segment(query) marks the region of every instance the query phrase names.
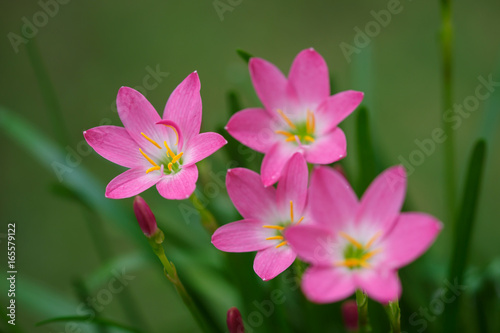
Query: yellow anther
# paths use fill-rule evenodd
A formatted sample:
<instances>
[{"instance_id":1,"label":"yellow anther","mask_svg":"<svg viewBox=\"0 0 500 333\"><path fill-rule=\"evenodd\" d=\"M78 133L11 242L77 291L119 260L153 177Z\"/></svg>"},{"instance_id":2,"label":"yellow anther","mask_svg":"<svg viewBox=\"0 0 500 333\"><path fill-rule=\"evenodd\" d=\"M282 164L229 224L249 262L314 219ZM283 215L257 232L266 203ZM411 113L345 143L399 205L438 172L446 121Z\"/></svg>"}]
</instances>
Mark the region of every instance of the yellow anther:
<instances>
[{"instance_id":1,"label":"yellow anther","mask_svg":"<svg viewBox=\"0 0 500 333\"><path fill-rule=\"evenodd\" d=\"M315 129L315 119L313 111L307 110L306 123L306 130L308 134L313 134Z\"/></svg>"},{"instance_id":2,"label":"yellow anther","mask_svg":"<svg viewBox=\"0 0 500 333\"><path fill-rule=\"evenodd\" d=\"M146 174L147 174L152 171L159 170L162 168L158 166L154 166L146 170Z\"/></svg>"},{"instance_id":3,"label":"yellow anther","mask_svg":"<svg viewBox=\"0 0 500 333\"><path fill-rule=\"evenodd\" d=\"M158 165L150 158L143 152L141 148L139 148L141 154L154 166L158 167Z\"/></svg>"},{"instance_id":4,"label":"yellow anther","mask_svg":"<svg viewBox=\"0 0 500 333\"><path fill-rule=\"evenodd\" d=\"M157 148L162 149L160 145L152 139L148 137L145 133L141 132L141 135L150 142L157 147Z\"/></svg>"},{"instance_id":5,"label":"yellow anther","mask_svg":"<svg viewBox=\"0 0 500 333\"><path fill-rule=\"evenodd\" d=\"M369 248L381 235L381 232L380 231L376 233L368 242L365 246L365 248Z\"/></svg>"},{"instance_id":6,"label":"yellow anther","mask_svg":"<svg viewBox=\"0 0 500 333\"><path fill-rule=\"evenodd\" d=\"M164 144L167 150L167 156L171 155L169 156L171 157L175 157L175 155L168 145L166 140L165 142L164 140Z\"/></svg>"},{"instance_id":7,"label":"yellow anther","mask_svg":"<svg viewBox=\"0 0 500 333\"><path fill-rule=\"evenodd\" d=\"M370 268L371 266L370 264L362 260L359 264L364 268Z\"/></svg>"},{"instance_id":8,"label":"yellow anther","mask_svg":"<svg viewBox=\"0 0 500 333\"><path fill-rule=\"evenodd\" d=\"M290 199L290 213L291 221L293 224L294 220L293 204L293 203L292 199L291 201Z\"/></svg>"},{"instance_id":9,"label":"yellow anther","mask_svg":"<svg viewBox=\"0 0 500 333\"><path fill-rule=\"evenodd\" d=\"M291 137L287 137L285 141L288 142L295 141L296 140L295 136L289 136Z\"/></svg>"},{"instance_id":10,"label":"yellow anther","mask_svg":"<svg viewBox=\"0 0 500 333\"><path fill-rule=\"evenodd\" d=\"M172 171L172 163L168 163L168 167L169 171Z\"/></svg>"},{"instance_id":11,"label":"yellow anther","mask_svg":"<svg viewBox=\"0 0 500 333\"><path fill-rule=\"evenodd\" d=\"M271 236L273 237L269 237L264 240L282 240L285 238L282 236Z\"/></svg>"},{"instance_id":12,"label":"yellow anther","mask_svg":"<svg viewBox=\"0 0 500 333\"><path fill-rule=\"evenodd\" d=\"M179 139L179 135L177 131L174 126L170 125L162 124L165 126L171 128L174 132L176 136L176 141L175 145L178 145Z\"/></svg>"},{"instance_id":13,"label":"yellow anther","mask_svg":"<svg viewBox=\"0 0 500 333\"><path fill-rule=\"evenodd\" d=\"M362 244L361 244L353 238L345 233L343 232L339 232L339 236L340 236L347 240L357 248L359 249L363 249L364 248Z\"/></svg>"},{"instance_id":14,"label":"yellow anther","mask_svg":"<svg viewBox=\"0 0 500 333\"><path fill-rule=\"evenodd\" d=\"M281 109L277 109L277 111L280 115L291 128L296 129L295 123L294 125L291 121L284 113Z\"/></svg>"},{"instance_id":15,"label":"yellow anther","mask_svg":"<svg viewBox=\"0 0 500 333\"><path fill-rule=\"evenodd\" d=\"M285 228L283 226L273 225L264 225L261 227L271 229L281 230L284 230Z\"/></svg>"},{"instance_id":16,"label":"yellow anther","mask_svg":"<svg viewBox=\"0 0 500 333\"><path fill-rule=\"evenodd\" d=\"M293 136L291 137L295 136L290 132L281 130L274 131L276 132L274 133L279 134L284 135L288 137Z\"/></svg>"},{"instance_id":17,"label":"yellow anther","mask_svg":"<svg viewBox=\"0 0 500 333\"><path fill-rule=\"evenodd\" d=\"M348 258L341 262L337 263L338 266L343 266L351 268L358 266L360 264L360 260L355 258Z\"/></svg>"},{"instance_id":18,"label":"yellow anther","mask_svg":"<svg viewBox=\"0 0 500 333\"><path fill-rule=\"evenodd\" d=\"M179 154L173 157L172 162L173 163L175 163L182 157L183 153L184 152L180 152Z\"/></svg>"},{"instance_id":19,"label":"yellow anther","mask_svg":"<svg viewBox=\"0 0 500 333\"><path fill-rule=\"evenodd\" d=\"M284 241L282 242L275 247L276 248L278 248L287 244L288 242L289 241Z\"/></svg>"},{"instance_id":20,"label":"yellow anther","mask_svg":"<svg viewBox=\"0 0 500 333\"><path fill-rule=\"evenodd\" d=\"M304 216L303 216L297 221L296 225L297 224L301 223L304 219Z\"/></svg>"},{"instance_id":21,"label":"yellow anther","mask_svg":"<svg viewBox=\"0 0 500 333\"><path fill-rule=\"evenodd\" d=\"M363 255L361 258L362 261L368 260L369 258L373 257L373 256L381 251L380 249L375 249L377 250L374 250Z\"/></svg>"},{"instance_id":22,"label":"yellow anther","mask_svg":"<svg viewBox=\"0 0 500 333\"><path fill-rule=\"evenodd\" d=\"M316 140L311 136L308 135L304 136L304 138L305 140L310 142L314 142Z\"/></svg>"}]
</instances>

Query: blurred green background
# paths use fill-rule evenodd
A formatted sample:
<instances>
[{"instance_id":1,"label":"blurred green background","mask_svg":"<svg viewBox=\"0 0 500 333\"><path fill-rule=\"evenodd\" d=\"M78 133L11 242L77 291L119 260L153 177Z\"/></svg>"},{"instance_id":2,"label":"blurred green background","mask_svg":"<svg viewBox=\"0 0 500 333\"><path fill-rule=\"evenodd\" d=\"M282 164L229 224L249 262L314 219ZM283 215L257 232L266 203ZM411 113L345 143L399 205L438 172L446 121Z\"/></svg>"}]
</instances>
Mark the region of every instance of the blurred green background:
<instances>
[{"instance_id":1,"label":"blurred green background","mask_svg":"<svg viewBox=\"0 0 500 333\"><path fill-rule=\"evenodd\" d=\"M365 91L378 160L382 168L399 163L402 155L406 160L417 147L414 141L430 138L433 130L441 126L440 50L439 45L440 14L439 1L400 1L402 10L348 62L340 46L343 42L353 45L357 27L362 30L374 19L372 12L387 9L388 1L220 1L231 9L219 15L212 1L71 1L60 5L57 11L15 52L8 33L22 35L23 17L31 22L42 8L38 1L5 1L0 4L0 74L0 105L8 109L56 143L58 138L30 59L28 47L37 50L53 84L62 111L63 131L67 137L61 147L75 165L62 175L63 184L86 171L99 182L94 185L85 182L97 195L93 200L100 208L85 209L79 202L55 194L54 187L61 189L56 173L42 164L2 130L0 141L2 149L0 181L2 234L7 233L7 224L15 221L17 228L17 332L92 332L93 326L71 327L55 324L35 328L33 323L59 316L75 316L86 293L94 298L110 279L107 272L124 269L134 279L101 310L100 315L146 332L197 332L196 326L173 289L162 275L160 266L147 250L147 242L132 218L132 198L113 202L104 198L105 184L124 169L88 151L82 135L83 130L105 123L121 126L113 104L120 86L140 87L152 104L161 112L171 91L192 71L198 70L202 85L203 131L217 131L229 118L227 91L237 90L243 107L260 106L251 85L246 64L234 51L239 48L271 61L286 73L295 55L304 48L313 47L325 57L332 75L334 91L356 89ZM193 213L192 204L165 201L153 188L144 193L166 233L166 253L178 264L179 274L204 293L205 301L222 323L228 306L238 302L234 292L219 276L235 282L224 269L227 260L239 263L255 286L259 285L251 268L251 256L226 256L213 249L195 214L186 219L181 210ZM472 277L497 269L500 258L500 214L498 208L500 188L496 171L500 169L499 132L500 93L496 91L455 130L457 183L461 192L468 158L477 137L486 137L488 145L486 166L468 263ZM409 315L420 306L427 306L446 275L451 245L450 217L445 211L442 144L409 176L408 195L413 209L435 215L444 222L445 228L430 252L411 266L403 277L403 297L412 298L411 306L402 313L403 330L412 331L422 327L409 325ZM453 6L455 30L453 70L453 103L461 104L467 96L474 94L480 75L500 82L500 3L494 0L459 1ZM218 214L221 224L234 220L234 210L219 182L223 180L228 158L223 149L203 162L199 190ZM348 138L348 155L344 165L353 178L359 168L356 157L355 113L342 124ZM478 331L473 294L467 293L462 301L463 331ZM154 88L144 89L143 79L155 68L163 72ZM6 247L3 237L0 242L2 267L1 278L5 275ZM3 283L0 298L3 310L7 303L6 287ZM419 298L410 295L415 284L421 284ZM2 320L0 330L16 332ZM125 212L124 218L113 216L110 211ZM256 309L250 303L245 305L248 313ZM494 309L498 310L498 281ZM253 156L245 149L246 158Z\"/></svg>"}]
</instances>

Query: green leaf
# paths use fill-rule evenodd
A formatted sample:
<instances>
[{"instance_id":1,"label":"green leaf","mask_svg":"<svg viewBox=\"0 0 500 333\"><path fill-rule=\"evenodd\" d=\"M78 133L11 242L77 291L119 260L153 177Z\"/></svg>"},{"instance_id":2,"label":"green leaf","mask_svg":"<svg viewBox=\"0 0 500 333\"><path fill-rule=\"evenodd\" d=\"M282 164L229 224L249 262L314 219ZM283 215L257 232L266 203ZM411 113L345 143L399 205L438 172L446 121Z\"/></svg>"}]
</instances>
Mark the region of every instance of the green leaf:
<instances>
[{"instance_id":1,"label":"green leaf","mask_svg":"<svg viewBox=\"0 0 500 333\"><path fill-rule=\"evenodd\" d=\"M119 329L124 332L142 333L141 331L135 328L129 327L125 325L104 318L96 317L90 320L88 316L67 316L63 317L58 317L45 320L37 323L36 326L40 326L52 323L61 322L82 322L101 326L105 326Z\"/></svg>"},{"instance_id":2,"label":"green leaf","mask_svg":"<svg viewBox=\"0 0 500 333\"><path fill-rule=\"evenodd\" d=\"M377 170L371 130L368 111L366 107L361 107L358 112L357 119L357 146L359 170L358 183L358 194L361 195L377 175Z\"/></svg>"},{"instance_id":3,"label":"green leaf","mask_svg":"<svg viewBox=\"0 0 500 333\"><path fill-rule=\"evenodd\" d=\"M484 140L479 140L474 147L472 155L470 159L459 211L457 216L454 230L451 263L448 277L450 284L456 281L460 286L464 281L464 273L467 261L475 218L484 168L486 149L486 144ZM459 296L455 301L447 305L444 315L444 326L448 332L456 332L459 320L457 320L461 298Z\"/></svg>"},{"instance_id":4,"label":"green leaf","mask_svg":"<svg viewBox=\"0 0 500 333\"><path fill-rule=\"evenodd\" d=\"M236 51L239 56L248 64L249 61L253 56L249 53L243 50L239 49L236 50Z\"/></svg>"}]
</instances>

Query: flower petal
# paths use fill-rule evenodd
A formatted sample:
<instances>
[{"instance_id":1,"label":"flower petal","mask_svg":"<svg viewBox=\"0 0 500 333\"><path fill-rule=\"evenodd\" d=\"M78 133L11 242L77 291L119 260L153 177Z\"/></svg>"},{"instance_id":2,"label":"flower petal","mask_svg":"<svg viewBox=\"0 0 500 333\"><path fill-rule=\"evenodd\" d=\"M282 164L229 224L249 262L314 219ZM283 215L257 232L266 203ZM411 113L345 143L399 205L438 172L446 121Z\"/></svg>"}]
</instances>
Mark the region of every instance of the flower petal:
<instances>
[{"instance_id":1,"label":"flower petal","mask_svg":"<svg viewBox=\"0 0 500 333\"><path fill-rule=\"evenodd\" d=\"M145 160L140 154L138 145L131 137L125 128L114 126L99 126L83 132L83 134L87 142L98 154L112 162L125 167L132 168L144 165Z\"/></svg>"},{"instance_id":2,"label":"flower petal","mask_svg":"<svg viewBox=\"0 0 500 333\"><path fill-rule=\"evenodd\" d=\"M288 83L286 78L278 68L265 60L258 58L250 58L249 65L250 75L255 89L258 96L265 107L271 114L275 113L277 109L284 109L289 104L288 95Z\"/></svg>"},{"instance_id":3,"label":"flower petal","mask_svg":"<svg viewBox=\"0 0 500 333\"><path fill-rule=\"evenodd\" d=\"M193 72L182 81L171 94L166 104L163 115L163 119L167 120L171 120L177 123L183 132L184 138L186 142L199 133L202 119L202 103L200 93L201 84L197 72Z\"/></svg>"},{"instance_id":4,"label":"flower petal","mask_svg":"<svg viewBox=\"0 0 500 333\"><path fill-rule=\"evenodd\" d=\"M110 181L106 188L105 197L113 199L121 199L134 196L144 191L157 183L161 179L161 174L157 172L151 172L146 174L146 167L138 167L140 168L130 169L122 173Z\"/></svg>"},{"instance_id":5,"label":"flower petal","mask_svg":"<svg viewBox=\"0 0 500 333\"><path fill-rule=\"evenodd\" d=\"M346 156L346 138L344 132L339 128L335 128L333 131L317 138L315 142L310 145L305 151L305 155L306 159L309 163L318 164L329 164L339 160Z\"/></svg>"},{"instance_id":6,"label":"flower petal","mask_svg":"<svg viewBox=\"0 0 500 333\"><path fill-rule=\"evenodd\" d=\"M303 215L307 196L308 174L308 169L306 161L301 153L297 152L292 156L283 170L282 175L278 183L276 195L277 195L277 201L280 212L285 213L285 216L290 217L290 201L293 202L294 217L296 217L295 222Z\"/></svg>"},{"instance_id":7,"label":"flower petal","mask_svg":"<svg viewBox=\"0 0 500 333\"><path fill-rule=\"evenodd\" d=\"M196 183L198 176L198 170L195 164L187 167L183 166L181 170L175 174L171 175L164 175L161 179L156 185L158 191L164 198L169 199L175 199L179 200L186 199L193 193L196 187Z\"/></svg>"},{"instance_id":8,"label":"flower petal","mask_svg":"<svg viewBox=\"0 0 500 333\"><path fill-rule=\"evenodd\" d=\"M263 153L267 152L272 145L276 140L276 136L272 125L273 119L266 110L257 108L249 108L235 113L230 119L225 129L237 140L243 144L255 150Z\"/></svg>"},{"instance_id":9,"label":"flower petal","mask_svg":"<svg viewBox=\"0 0 500 333\"><path fill-rule=\"evenodd\" d=\"M253 267L255 272L262 280L266 281L272 279L281 273L289 267L296 259L296 255L289 246L285 245L278 248L274 246L268 248L264 250L258 252L255 258Z\"/></svg>"},{"instance_id":10,"label":"flower petal","mask_svg":"<svg viewBox=\"0 0 500 333\"><path fill-rule=\"evenodd\" d=\"M265 239L271 237L274 231L263 227L264 223L257 220L248 219L234 222L219 227L212 236L212 243L219 250L227 252L249 252L262 250L274 245L272 241Z\"/></svg>"},{"instance_id":11,"label":"flower petal","mask_svg":"<svg viewBox=\"0 0 500 333\"><path fill-rule=\"evenodd\" d=\"M295 58L291 67L288 78L289 83L293 85L301 103L307 105L315 106L330 95L330 87L328 67L322 56L313 49L312 48L301 51Z\"/></svg>"},{"instance_id":12,"label":"flower petal","mask_svg":"<svg viewBox=\"0 0 500 333\"><path fill-rule=\"evenodd\" d=\"M316 111L316 117L320 120L318 123L318 133L326 133L333 129L356 109L362 101L364 94L358 91L348 90L336 94L327 98L321 103Z\"/></svg>"},{"instance_id":13,"label":"flower petal","mask_svg":"<svg viewBox=\"0 0 500 333\"><path fill-rule=\"evenodd\" d=\"M404 167L400 166L396 166L386 170L373 181L362 197L357 219L357 223L369 225L384 233L388 232L393 226L403 204L406 191L406 175Z\"/></svg>"},{"instance_id":14,"label":"flower petal","mask_svg":"<svg viewBox=\"0 0 500 333\"><path fill-rule=\"evenodd\" d=\"M351 274L340 269L332 267L326 267L312 266L305 271L302 281L302 289L307 298L311 301L317 303L327 303L340 301L354 293L355 289L355 282Z\"/></svg>"},{"instance_id":15,"label":"flower petal","mask_svg":"<svg viewBox=\"0 0 500 333\"><path fill-rule=\"evenodd\" d=\"M228 194L239 213L246 219L256 219L265 221L270 225L273 221L267 221L269 217L275 214L276 208L276 192L274 187L265 188L262 183L258 174L250 170L242 168L229 169L226 178L226 185Z\"/></svg>"},{"instance_id":16,"label":"flower petal","mask_svg":"<svg viewBox=\"0 0 500 333\"><path fill-rule=\"evenodd\" d=\"M392 270L383 270L379 271L373 270L364 270L354 276L359 288L365 291L369 297L383 304L398 299L402 292L401 284L396 271Z\"/></svg>"},{"instance_id":17,"label":"flower petal","mask_svg":"<svg viewBox=\"0 0 500 333\"><path fill-rule=\"evenodd\" d=\"M195 136L188 142L187 146L184 150L183 161L183 168L198 162L214 153L215 152L227 143L227 141L220 134L211 132L205 132Z\"/></svg>"},{"instance_id":18,"label":"flower petal","mask_svg":"<svg viewBox=\"0 0 500 333\"><path fill-rule=\"evenodd\" d=\"M331 266L335 259L336 250L335 243L335 237L330 231L320 227L309 225L293 225L285 229L285 239L299 257L305 261L314 265Z\"/></svg>"},{"instance_id":19,"label":"flower petal","mask_svg":"<svg viewBox=\"0 0 500 333\"><path fill-rule=\"evenodd\" d=\"M264 157L261 167L261 176L262 182L266 187L272 185L277 182L281 175L283 169L287 163L290 158L297 149L292 148L292 145L280 142L276 142L271 148Z\"/></svg>"},{"instance_id":20,"label":"flower petal","mask_svg":"<svg viewBox=\"0 0 500 333\"><path fill-rule=\"evenodd\" d=\"M400 214L392 230L384 241L384 252L386 256L387 264L394 268L398 268L406 265L422 255L433 242L442 228L442 224L435 218L429 215L422 213L412 213L404 213Z\"/></svg>"},{"instance_id":21,"label":"flower petal","mask_svg":"<svg viewBox=\"0 0 500 333\"><path fill-rule=\"evenodd\" d=\"M312 174L308 200L311 214L314 221L319 224L326 226L331 230L338 230L343 228L343 226L354 223L359 204L356 195L343 175L329 167L316 167Z\"/></svg>"}]
</instances>

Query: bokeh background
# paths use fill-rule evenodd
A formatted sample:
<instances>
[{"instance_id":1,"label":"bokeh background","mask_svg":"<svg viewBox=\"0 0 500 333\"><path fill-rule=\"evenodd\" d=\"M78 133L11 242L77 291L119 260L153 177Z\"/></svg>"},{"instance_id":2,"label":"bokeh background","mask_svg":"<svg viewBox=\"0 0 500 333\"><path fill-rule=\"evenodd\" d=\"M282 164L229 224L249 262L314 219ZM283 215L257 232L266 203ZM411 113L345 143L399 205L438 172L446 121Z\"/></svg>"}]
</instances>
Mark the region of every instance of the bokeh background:
<instances>
[{"instance_id":1,"label":"bokeh background","mask_svg":"<svg viewBox=\"0 0 500 333\"><path fill-rule=\"evenodd\" d=\"M198 70L202 85L203 131L217 131L229 120L228 91L237 91L242 107L259 106L244 62L234 50L240 49L273 62L286 73L295 55L304 48L313 47L325 57L331 71L333 91L352 89L365 91L378 166L385 168L407 158L417 147L414 141L431 137L432 130L442 126L441 60L439 43L440 15L439 1L401 0L401 9L358 53L347 59L340 46L343 42L355 46L356 28L364 30L367 23L375 20L371 11L386 9L390 1L200 1L77 1L67 1L16 51L9 39L9 32L22 36L22 26L44 9L38 1L2 1L0 5L0 105L35 129L19 136L29 141L23 146L2 126L0 233L5 237L8 223L17 223L17 331L8 325L2 313L0 332L93 332L96 326L59 323L37 327L33 324L48 318L82 315L82 302L107 288L113 272L127 270L128 284L98 311L99 315L146 332L199 332L197 327L164 275L132 218L132 199L116 201L103 197L106 183L124 169L89 151L81 135L84 130L106 123L120 126L114 103L119 86L139 87L160 113L173 89L192 71ZM461 301L461 331L478 332L485 318L499 312L500 215L498 207L500 189L497 172L500 168L499 133L500 92L496 91L454 131L456 138L457 198L461 197L468 158L477 137L487 139L487 160L468 262L468 290ZM201 294L206 307L223 322L228 306L239 305L248 313L257 310L253 302L240 303L235 293L235 277L227 269L227 262L240 263L240 274L248 276L246 289L262 286L251 269L251 256L226 256L214 250L190 203L163 200L153 188L144 193L165 232L167 253L191 286ZM412 332L424 326L411 324L409 316L421 307L429 307L446 276L452 244L451 220L444 198L443 145L439 145L409 177L408 194L412 208L438 216L446 226L430 252L402 272L404 287L402 321L404 330ZM453 52L453 102L459 104L476 90L479 75L500 82L500 2L493 0L458 1L452 6L455 29ZM202 163L203 170L199 190L222 224L233 220L235 212L221 184L230 159L223 149ZM356 156L356 112L342 124L348 138L348 155L343 165L354 183L359 166ZM33 133L40 133L60 148L67 163L60 179L51 165L51 154L38 147L46 142ZM54 127L53 112L44 99L43 71L48 74L61 109L61 123ZM325 327L342 330L338 317L338 305L315 308L326 313ZM85 176L96 181L82 181L91 200L65 188ZM142 83L150 71L162 72L150 90ZM278 321L274 313L253 331L263 332ZM6 275L6 242L0 238L2 277ZM243 149L243 157L258 167L259 156ZM3 277L0 300L5 313L7 286ZM424 329L437 331L440 318L439 313ZM486 303L476 304L478 291L489 294ZM265 299L270 287L264 285L262 295L255 296L257 303ZM492 332L499 324L489 317L486 327ZM219 14L214 3L227 9ZM476 311L480 304L487 304L486 309ZM374 312L383 310L374 303Z\"/></svg>"}]
</instances>

